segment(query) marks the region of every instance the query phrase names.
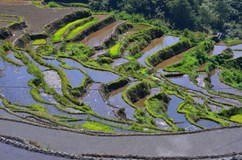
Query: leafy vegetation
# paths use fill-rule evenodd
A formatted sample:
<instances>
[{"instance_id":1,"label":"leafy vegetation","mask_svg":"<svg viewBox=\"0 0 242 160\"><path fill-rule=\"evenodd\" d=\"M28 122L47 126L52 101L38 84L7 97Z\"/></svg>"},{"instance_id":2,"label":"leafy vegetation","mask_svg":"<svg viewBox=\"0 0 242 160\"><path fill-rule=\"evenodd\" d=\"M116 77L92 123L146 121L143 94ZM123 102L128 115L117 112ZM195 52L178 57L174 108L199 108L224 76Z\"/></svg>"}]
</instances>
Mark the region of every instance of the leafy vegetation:
<instances>
[{"instance_id":1,"label":"leafy vegetation","mask_svg":"<svg viewBox=\"0 0 242 160\"><path fill-rule=\"evenodd\" d=\"M107 132L114 132L114 130L108 126L93 122L86 122L81 126L84 128L88 130L96 131Z\"/></svg>"},{"instance_id":2,"label":"leafy vegetation","mask_svg":"<svg viewBox=\"0 0 242 160\"><path fill-rule=\"evenodd\" d=\"M231 1L231 0L218 1L206 0L208 1L194 0L175 0L171 1L157 0L146 0L142 1L136 0L99 0L101 1L90 0L90 6L92 10L101 11L122 11L122 15L126 15L120 17L126 17L127 13L131 15L129 19L132 19L133 21L144 22L150 19L153 21L172 26L179 29L184 29L186 28L199 31L204 31L208 32L213 30L225 33L230 37L238 37L242 38L241 24L235 24L235 22L241 21L241 9L242 3L238 0Z\"/></svg>"},{"instance_id":3,"label":"leafy vegetation","mask_svg":"<svg viewBox=\"0 0 242 160\"><path fill-rule=\"evenodd\" d=\"M55 33L54 33L52 41L53 43L58 42L59 42L64 34L68 29L69 28L72 26L73 26L84 21L86 19L80 19L76 20L72 22L69 23L60 29Z\"/></svg>"},{"instance_id":4,"label":"leafy vegetation","mask_svg":"<svg viewBox=\"0 0 242 160\"><path fill-rule=\"evenodd\" d=\"M94 24L99 20L95 19L91 21L86 23L85 24L74 29L70 32L66 38L68 40L70 40L79 33L88 27Z\"/></svg>"},{"instance_id":5,"label":"leafy vegetation","mask_svg":"<svg viewBox=\"0 0 242 160\"><path fill-rule=\"evenodd\" d=\"M111 56L118 56L116 55L120 54L120 52L121 42L116 43L113 47L112 46L109 50L109 54L110 52Z\"/></svg>"},{"instance_id":6,"label":"leafy vegetation","mask_svg":"<svg viewBox=\"0 0 242 160\"><path fill-rule=\"evenodd\" d=\"M32 44L33 45L43 45L47 43L48 42L44 39L37 39L33 41Z\"/></svg>"}]
</instances>

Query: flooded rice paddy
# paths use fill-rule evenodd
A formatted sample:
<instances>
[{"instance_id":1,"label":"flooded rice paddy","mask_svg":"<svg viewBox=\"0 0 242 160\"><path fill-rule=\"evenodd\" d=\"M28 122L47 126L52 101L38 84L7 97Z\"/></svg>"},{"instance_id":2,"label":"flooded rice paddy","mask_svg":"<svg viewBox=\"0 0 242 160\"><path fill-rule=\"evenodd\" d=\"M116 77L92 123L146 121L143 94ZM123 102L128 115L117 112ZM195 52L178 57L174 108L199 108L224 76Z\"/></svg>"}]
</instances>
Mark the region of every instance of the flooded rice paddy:
<instances>
[{"instance_id":1,"label":"flooded rice paddy","mask_svg":"<svg viewBox=\"0 0 242 160\"><path fill-rule=\"evenodd\" d=\"M239 125L234 122L230 122L228 117L219 116L222 111L241 106L241 101L237 96L242 96L242 92L220 82L219 77L220 70L216 70L210 78L211 82L207 82L210 74L200 71L194 79L185 74L175 72L171 73L164 70L166 67L180 62L187 52L183 52L160 63L154 69L147 66L145 62L148 56L173 45L180 41L179 37L165 35L152 41L146 48L140 51L142 55L137 60L126 51L123 56L131 56L126 59L120 55L117 59L111 57L108 53L108 47L104 45L115 34L116 30L126 22L122 21L115 21L105 27L86 36L82 43L86 46L93 47L95 54L89 58L80 50L78 54L72 57L73 52L64 49L60 52L61 43L54 46L56 53L50 56L39 54L34 55L19 49L21 59L16 58L14 52L10 51L0 57L0 116L14 121L1 120L0 127L1 134L18 137L37 142L43 147L65 152L78 154L85 153L156 156L190 156L219 154L240 151L241 144L234 140L239 137L240 128L214 131L194 134L166 136L146 136L98 137L94 138L88 135L71 132L71 128L77 131L111 132L120 134L147 133L161 134L182 131L200 131L204 129L212 129L226 126ZM0 151L8 153L14 149L14 157L38 159L40 154L25 151L0 143ZM160 93L164 94L170 98L164 111L159 108L149 108L148 103L160 104L163 99L158 97L153 101L146 100ZM126 68L119 73L113 69L130 61L136 61L148 68L149 72L144 68L139 69L139 65ZM25 17L29 25L37 21L31 16L25 16L29 11L36 8L28 6L25 14L21 9L9 7ZM43 124L47 126L65 127L68 131L54 130L17 122L16 121L23 121L27 123ZM46 14L54 12L50 17L38 23L40 27L54 18L58 18L60 13L54 10L46 10ZM189 113L183 114L178 112L178 107L185 103L190 104ZM234 59L241 57L241 45L229 47L234 51ZM219 55L228 47L216 45L211 55ZM33 29L34 25L26 30L30 33L38 32L39 28ZM100 20L106 19L108 15L94 15ZM26 59L33 64L34 68L27 68ZM143 82L145 86L140 88L137 82ZM137 96L134 103L130 103L133 96ZM156 112L165 113L161 116L155 116ZM131 31L122 35L131 35L135 32ZM221 148L216 145L224 146L229 143L229 147ZM20 67L11 63L9 59L20 65ZM111 93L107 87L115 88ZM98 61L103 57L104 64ZM68 9L64 12L68 12L76 9ZM128 78L128 83L121 78ZM37 13L43 9L35 9ZM41 158L50 159L46 155ZM7 14L10 10L3 9ZM87 77L92 80L87 81ZM9 155L4 158L12 157Z\"/></svg>"}]
</instances>

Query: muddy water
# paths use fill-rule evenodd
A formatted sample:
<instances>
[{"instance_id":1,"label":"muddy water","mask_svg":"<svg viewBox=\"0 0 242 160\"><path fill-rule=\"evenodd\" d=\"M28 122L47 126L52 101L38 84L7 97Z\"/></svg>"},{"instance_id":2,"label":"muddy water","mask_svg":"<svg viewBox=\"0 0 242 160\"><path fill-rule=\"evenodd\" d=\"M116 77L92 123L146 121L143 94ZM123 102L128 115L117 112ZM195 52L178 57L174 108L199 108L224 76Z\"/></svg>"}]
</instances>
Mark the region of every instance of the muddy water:
<instances>
[{"instance_id":1,"label":"muddy water","mask_svg":"<svg viewBox=\"0 0 242 160\"><path fill-rule=\"evenodd\" d=\"M179 39L178 37L168 36L163 36L165 37L161 37L156 39L151 42L149 46L148 46L141 52L143 53L142 57L137 60L143 65L146 66L145 61L146 58L153 53L154 53L160 50L176 43L180 40Z\"/></svg>"},{"instance_id":2,"label":"muddy water","mask_svg":"<svg viewBox=\"0 0 242 160\"><path fill-rule=\"evenodd\" d=\"M213 56L221 54L221 53L229 47L226 46L222 46L216 45L215 44L214 49L212 53Z\"/></svg>"},{"instance_id":3,"label":"muddy water","mask_svg":"<svg viewBox=\"0 0 242 160\"><path fill-rule=\"evenodd\" d=\"M9 101L13 103L30 104L34 103L35 101L30 94L30 89L28 85L28 81L34 78L34 77L27 72L27 67L18 67L7 62L3 62L1 58L0 59L1 68L0 85L0 94L4 95Z\"/></svg>"},{"instance_id":4,"label":"muddy water","mask_svg":"<svg viewBox=\"0 0 242 160\"><path fill-rule=\"evenodd\" d=\"M99 46L112 35L114 31L120 24L124 23L124 21L117 21L113 23L96 32L93 33L88 36L83 40L81 42L84 44L88 46L97 47Z\"/></svg>"},{"instance_id":5,"label":"muddy water","mask_svg":"<svg viewBox=\"0 0 242 160\"><path fill-rule=\"evenodd\" d=\"M216 70L214 74L211 77L211 83L213 87L212 88L212 89L217 91L220 92L224 92L233 94L242 96L242 92L239 90L231 87L221 82L220 83L219 77L219 73L220 75L221 70Z\"/></svg>"},{"instance_id":6,"label":"muddy water","mask_svg":"<svg viewBox=\"0 0 242 160\"><path fill-rule=\"evenodd\" d=\"M124 58L118 58L120 59L115 59L113 63L112 62L112 67L113 69L120 65L128 62L128 60Z\"/></svg>"},{"instance_id":7,"label":"muddy water","mask_svg":"<svg viewBox=\"0 0 242 160\"><path fill-rule=\"evenodd\" d=\"M87 95L80 101L82 102L90 106L91 106L92 110L98 114L99 115L105 117L111 118L115 118L114 114L112 110L111 106L107 105L107 101L104 101L101 95L100 96L99 88L101 84L95 83L89 89Z\"/></svg>"},{"instance_id":8,"label":"muddy water","mask_svg":"<svg viewBox=\"0 0 242 160\"><path fill-rule=\"evenodd\" d=\"M169 66L179 62L181 61L183 57L187 52L183 52L175 56L173 56L173 57L163 61L156 66L155 68L157 69L158 73L164 73L163 69ZM167 73L169 73L168 71Z\"/></svg>"},{"instance_id":9,"label":"muddy water","mask_svg":"<svg viewBox=\"0 0 242 160\"><path fill-rule=\"evenodd\" d=\"M197 130L197 127L194 126L189 123L185 117L185 115L183 114L181 114L177 112L177 108L180 104L184 102L185 101L181 99L176 96L172 95L168 96L171 98L170 102L169 102L167 114L169 117L173 119L176 124L177 127L183 128L187 130Z\"/></svg>"},{"instance_id":10,"label":"muddy water","mask_svg":"<svg viewBox=\"0 0 242 160\"><path fill-rule=\"evenodd\" d=\"M83 66L79 63L73 60L69 59L62 59L65 63L72 67L79 68L83 70L88 73L89 76L96 82L104 83L108 83L114 81L119 78L119 75L117 75L113 73L105 71L101 71L95 70L88 68L87 68Z\"/></svg>"},{"instance_id":11,"label":"muddy water","mask_svg":"<svg viewBox=\"0 0 242 160\"><path fill-rule=\"evenodd\" d=\"M212 128L217 128L221 127L221 125L215 122L208 120L202 119L203 120L199 120L197 123L198 125L203 126L209 129Z\"/></svg>"},{"instance_id":12,"label":"muddy water","mask_svg":"<svg viewBox=\"0 0 242 160\"><path fill-rule=\"evenodd\" d=\"M134 103L134 105L140 108L145 108L145 102L147 99L147 98L156 94L160 93L160 88L152 88L151 90L151 94L146 96L146 97L143 98Z\"/></svg>"}]
</instances>

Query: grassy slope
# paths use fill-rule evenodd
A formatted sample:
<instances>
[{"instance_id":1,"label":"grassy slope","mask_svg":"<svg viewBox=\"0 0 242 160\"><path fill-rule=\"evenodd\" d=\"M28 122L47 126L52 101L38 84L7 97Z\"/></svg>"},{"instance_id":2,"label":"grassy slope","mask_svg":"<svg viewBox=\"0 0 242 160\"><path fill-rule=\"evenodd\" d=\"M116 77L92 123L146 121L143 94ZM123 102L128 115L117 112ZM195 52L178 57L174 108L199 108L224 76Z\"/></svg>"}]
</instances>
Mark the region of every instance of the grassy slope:
<instances>
[{"instance_id":1,"label":"grassy slope","mask_svg":"<svg viewBox=\"0 0 242 160\"><path fill-rule=\"evenodd\" d=\"M85 19L79 19L75 21L74 21L70 23L69 23L57 31L53 36L52 42L55 42L53 43L60 41L62 37L67 30L67 29L76 24L83 22Z\"/></svg>"}]
</instances>

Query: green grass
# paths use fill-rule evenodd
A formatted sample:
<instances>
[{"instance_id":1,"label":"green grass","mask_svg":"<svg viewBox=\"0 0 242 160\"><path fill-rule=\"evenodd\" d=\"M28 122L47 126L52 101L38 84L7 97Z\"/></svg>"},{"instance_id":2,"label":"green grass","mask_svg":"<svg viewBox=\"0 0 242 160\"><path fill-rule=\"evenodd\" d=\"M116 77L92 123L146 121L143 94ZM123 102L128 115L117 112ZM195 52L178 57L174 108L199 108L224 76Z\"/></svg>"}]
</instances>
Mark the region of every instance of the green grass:
<instances>
[{"instance_id":1,"label":"green grass","mask_svg":"<svg viewBox=\"0 0 242 160\"><path fill-rule=\"evenodd\" d=\"M235 115L231 117L230 116L230 120L235 122L242 123L242 114L237 114L239 115Z\"/></svg>"},{"instance_id":2,"label":"green grass","mask_svg":"<svg viewBox=\"0 0 242 160\"><path fill-rule=\"evenodd\" d=\"M32 41L32 45L43 45L47 43L46 39L37 39Z\"/></svg>"},{"instance_id":3,"label":"green grass","mask_svg":"<svg viewBox=\"0 0 242 160\"><path fill-rule=\"evenodd\" d=\"M121 49L121 42L118 42L118 43L114 45L114 46L109 49L109 52L111 56L117 56L119 53L120 47Z\"/></svg>"},{"instance_id":4,"label":"green grass","mask_svg":"<svg viewBox=\"0 0 242 160\"><path fill-rule=\"evenodd\" d=\"M114 130L108 126L101 124L93 122L86 122L81 126L84 128L88 130L96 131L107 132L114 132Z\"/></svg>"},{"instance_id":5,"label":"green grass","mask_svg":"<svg viewBox=\"0 0 242 160\"><path fill-rule=\"evenodd\" d=\"M223 69L219 76L220 80L224 83L234 88L236 88L242 90L242 71L238 69L225 69L224 71Z\"/></svg>"},{"instance_id":6,"label":"green grass","mask_svg":"<svg viewBox=\"0 0 242 160\"><path fill-rule=\"evenodd\" d=\"M242 40L238 39L225 39L225 41L224 41L227 46L232 46L240 44L242 44Z\"/></svg>"},{"instance_id":7,"label":"green grass","mask_svg":"<svg viewBox=\"0 0 242 160\"><path fill-rule=\"evenodd\" d=\"M91 21L86 23L83 25L76 28L70 32L66 39L69 40L71 39L79 33L88 27L94 24L99 20L95 19Z\"/></svg>"},{"instance_id":8,"label":"green grass","mask_svg":"<svg viewBox=\"0 0 242 160\"><path fill-rule=\"evenodd\" d=\"M69 28L72 26L82 22L87 19L85 18L83 19L79 19L74 21L70 23L69 23L60 29L56 32L55 33L53 36L52 41L53 43L61 41L61 39L64 34L68 29Z\"/></svg>"}]
</instances>

